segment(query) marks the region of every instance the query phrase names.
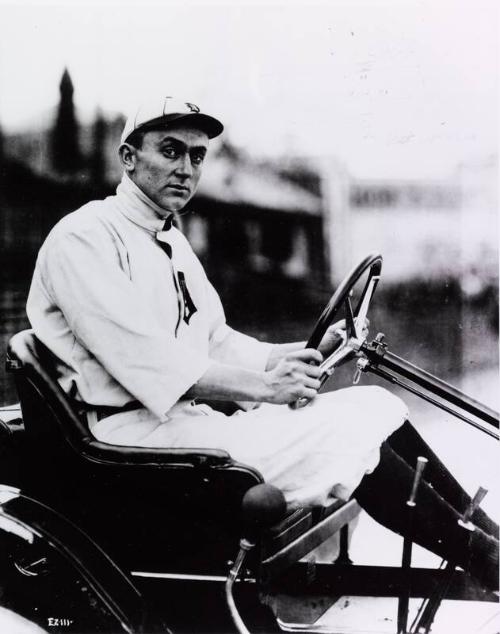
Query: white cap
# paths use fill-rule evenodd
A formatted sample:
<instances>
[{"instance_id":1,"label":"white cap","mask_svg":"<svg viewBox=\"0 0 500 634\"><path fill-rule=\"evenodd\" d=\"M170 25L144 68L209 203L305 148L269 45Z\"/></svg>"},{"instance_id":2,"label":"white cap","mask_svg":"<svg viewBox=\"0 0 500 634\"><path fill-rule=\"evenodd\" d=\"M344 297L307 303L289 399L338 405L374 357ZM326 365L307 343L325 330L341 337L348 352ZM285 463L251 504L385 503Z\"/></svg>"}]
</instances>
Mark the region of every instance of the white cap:
<instances>
[{"instance_id":1,"label":"white cap","mask_svg":"<svg viewBox=\"0 0 500 634\"><path fill-rule=\"evenodd\" d=\"M210 139L219 135L223 130L223 124L212 116L202 113L199 107L189 102L183 102L168 96L150 100L139 105L127 118L121 137L121 145L137 129L154 129L168 127L169 123L183 119L187 120L207 134Z\"/></svg>"}]
</instances>

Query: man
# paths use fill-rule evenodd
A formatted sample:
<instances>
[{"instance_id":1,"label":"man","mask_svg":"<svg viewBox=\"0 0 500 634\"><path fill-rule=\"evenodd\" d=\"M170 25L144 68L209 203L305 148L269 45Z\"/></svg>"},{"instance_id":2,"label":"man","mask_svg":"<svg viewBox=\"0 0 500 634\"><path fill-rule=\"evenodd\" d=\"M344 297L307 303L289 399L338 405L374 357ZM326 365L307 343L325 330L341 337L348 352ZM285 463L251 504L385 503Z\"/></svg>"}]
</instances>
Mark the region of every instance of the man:
<instances>
[{"instance_id":1,"label":"man","mask_svg":"<svg viewBox=\"0 0 500 634\"><path fill-rule=\"evenodd\" d=\"M457 502L444 512L448 524L456 523L456 516L467 497L407 422L406 405L387 391L374 387L356 387L316 396L322 353L328 353L335 340L334 328L328 331L318 350L304 349L303 341L272 346L232 330L226 323L220 300L184 236L172 224L173 215L180 213L196 191L210 140L224 129L218 120L200 112L196 106L167 97L140 107L126 122L118 152L125 173L114 197L92 202L64 218L51 232L39 254L26 310L36 334L60 360L61 386L86 411L92 434L105 443L153 447L213 447L226 449L233 458L258 468L266 480L281 488L290 507L326 503L331 496L347 499L353 494L380 521L401 531L396 516L411 487L413 454L406 449L409 443L417 453L426 452L437 463L435 489L425 490L429 512L441 513L446 498ZM440 532L422 536L422 544L459 562L469 557L458 533L451 554L443 547ZM194 401L195 397L241 401L243 410L230 418ZM395 469L400 489L392 496L402 504L395 511L380 514L374 491L394 486ZM494 525L478 511L477 518L486 531L477 553L482 565L491 544ZM292 412L286 405L303 396L314 400L310 406ZM390 435L394 444L383 443Z\"/></svg>"}]
</instances>

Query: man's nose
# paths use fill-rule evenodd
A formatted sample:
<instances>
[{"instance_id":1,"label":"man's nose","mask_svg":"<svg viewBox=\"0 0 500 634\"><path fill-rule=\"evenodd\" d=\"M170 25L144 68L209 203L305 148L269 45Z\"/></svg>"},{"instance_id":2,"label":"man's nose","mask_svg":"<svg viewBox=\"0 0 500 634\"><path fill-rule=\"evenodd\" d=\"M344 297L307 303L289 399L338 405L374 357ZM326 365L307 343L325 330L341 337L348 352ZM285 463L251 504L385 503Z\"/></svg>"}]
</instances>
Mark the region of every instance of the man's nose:
<instances>
[{"instance_id":1,"label":"man's nose","mask_svg":"<svg viewBox=\"0 0 500 634\"><path fill-rule=\"evenodd\" d=\"M178 164L176 170L178 175L187 178L192 176L193 172L191 158L187 152L179 158Z\"/></svg>"}]
</instances>

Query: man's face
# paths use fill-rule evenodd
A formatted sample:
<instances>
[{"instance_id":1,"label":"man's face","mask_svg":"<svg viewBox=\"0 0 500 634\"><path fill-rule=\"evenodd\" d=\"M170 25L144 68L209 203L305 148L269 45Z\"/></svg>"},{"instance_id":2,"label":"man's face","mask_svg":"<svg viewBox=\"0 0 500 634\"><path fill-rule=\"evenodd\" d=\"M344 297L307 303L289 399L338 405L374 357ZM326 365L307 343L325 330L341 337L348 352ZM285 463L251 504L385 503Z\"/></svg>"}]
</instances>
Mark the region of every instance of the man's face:
<instances>
[{"instance_id":1,"label":"man's face","mask_svg":"<svg viewBox=\"0 0 500 634\"><path fill-rule=\"evenodd\" d=\"M180 211L192 197L196 191L201 174L203 162L208 148L209 140L207 134L200 130L186 125L179 124L170 126L167 130L149 131L144 134L142 148L134 148L133 165L128 174L135 183L147 196L168 213Z\"/></svg>"}]
</instances>

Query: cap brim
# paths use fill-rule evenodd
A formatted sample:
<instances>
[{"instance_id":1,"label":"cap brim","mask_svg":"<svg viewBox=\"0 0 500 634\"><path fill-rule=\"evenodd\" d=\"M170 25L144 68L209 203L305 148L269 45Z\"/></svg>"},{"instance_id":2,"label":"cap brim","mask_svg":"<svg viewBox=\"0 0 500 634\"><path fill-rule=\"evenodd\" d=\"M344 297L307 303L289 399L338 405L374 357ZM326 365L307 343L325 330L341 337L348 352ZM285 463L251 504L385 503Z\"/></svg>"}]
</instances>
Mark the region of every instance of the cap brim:
<instances>
[{"instance_id":1,"label":"cap brim","mask_svg":"<svg viewBox=\"0 0 500 634\"><path fill-rule=\"evenodd\" d=\"M195 127L205 132L210 139L217 137L223 132L224 128L223 124L218 120L212 116L201 113L181 113L169 114L147 122L137 127L136 130L148 131L147 130L167 129L172 123L181 121L189 122Z\"/></svg>"}]
</instances>

